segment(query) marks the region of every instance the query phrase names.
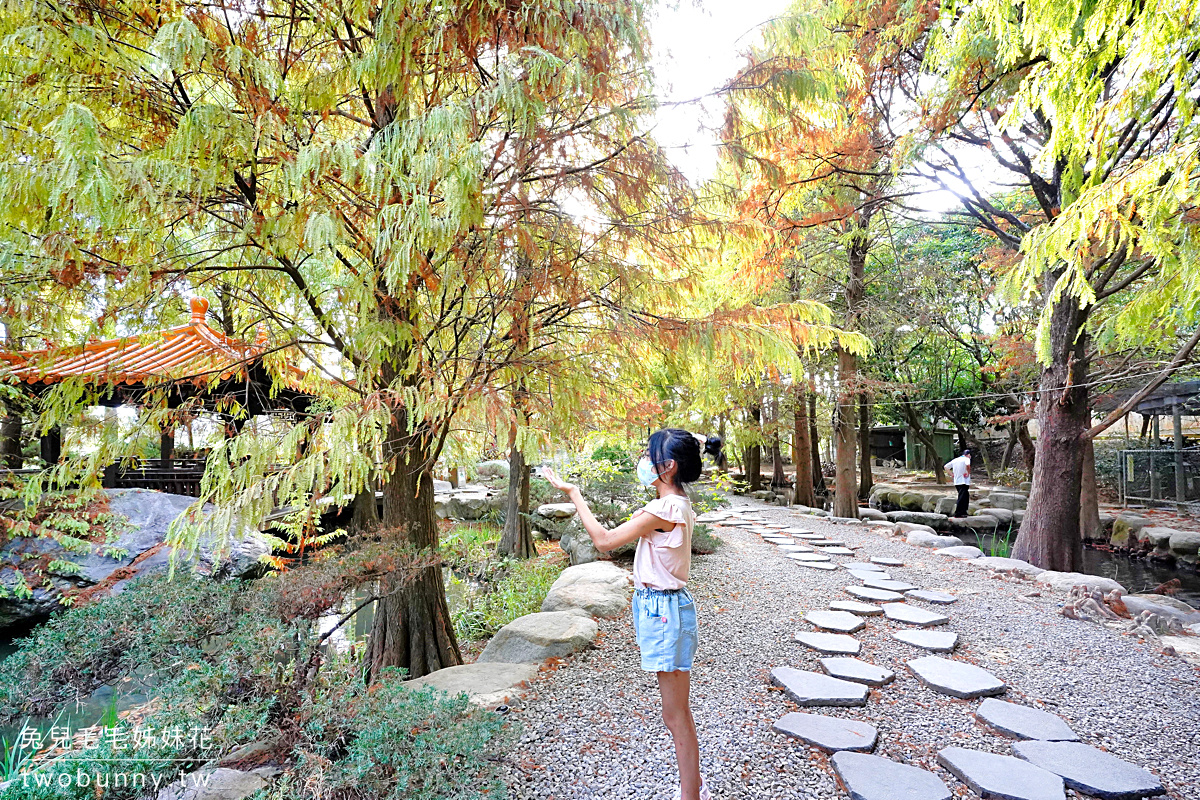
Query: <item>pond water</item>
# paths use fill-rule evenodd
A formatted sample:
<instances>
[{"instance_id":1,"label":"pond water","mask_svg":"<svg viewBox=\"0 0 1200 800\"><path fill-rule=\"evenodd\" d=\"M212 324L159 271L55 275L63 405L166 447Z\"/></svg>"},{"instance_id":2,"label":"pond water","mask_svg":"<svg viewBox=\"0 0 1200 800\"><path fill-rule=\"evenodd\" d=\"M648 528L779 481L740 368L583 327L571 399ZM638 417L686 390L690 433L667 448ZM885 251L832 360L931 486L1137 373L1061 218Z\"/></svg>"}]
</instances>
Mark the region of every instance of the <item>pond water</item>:
<instances>
[{"instance_id":1,"label":"pond water","mask_svg":"<svg viewBox=\"0 0 1200 800\"><path fill-rule=\"evenodd\" d=\"M1136 559L1129 556L1085 547L1081 572L1113 579L1127 588L1130 594L1145 593L1166 582L1175 579L1180 580L1181 588L1172 596L1200 610L1200 574L1191 569L1178 569L1166 563L1147 559ZM987 554L1008 555L1012 540L985 534L976 536L974 544ZM972 543L967 533L956 534L967 544Z\"/></svg>"},{"instance_id":2,"label":"pond water","mask_svg":"<svg viewBox=\"0 0 1200 800\"><path fill-rule=\"evenodd\" d=\"M1084 573L1113 579L1125 586L1131 594L1148 592L1163 583L1177 578L1182 587L1172 596L1200 610L1200 575L1194 571L1177 569L1149 559L1133 559L1128 556L1089 548L1084 549Z\"/></svg>"}]
</instances>

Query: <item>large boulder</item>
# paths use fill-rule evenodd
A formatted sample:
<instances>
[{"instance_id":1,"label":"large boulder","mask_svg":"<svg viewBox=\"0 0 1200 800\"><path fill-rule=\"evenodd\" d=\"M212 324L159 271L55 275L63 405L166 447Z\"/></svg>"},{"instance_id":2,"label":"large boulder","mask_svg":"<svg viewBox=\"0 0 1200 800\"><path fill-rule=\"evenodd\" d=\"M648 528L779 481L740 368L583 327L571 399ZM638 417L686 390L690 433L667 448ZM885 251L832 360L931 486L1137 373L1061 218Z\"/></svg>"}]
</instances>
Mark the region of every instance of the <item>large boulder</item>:
<instances>
[{"instance_id":1,"label":"large boulder","mask_svg":"<svg viewBox=\"0 0 1200 800\"><path fill-rule=\"evenodd\" d=\"M405 687L418 688L431 685L452 695L465 693L472 703L490 710L502 704L513 705L539 672L538 663L511 663L494 661L482 663L478 662L445 668L406 682Z\"/></svg>"},{"instance_id":2,"label":"large boulder","mask_svg":"<svg viewBox=\"0 0 1200 800\"><path fill-rule=\"evenodd\" d=\"M456 490L447 496L441 504L440 516L461 520L477 520L486 517L489 513L501 510L505 507L507 500L505 494L497 492L491 492L481 487L471 487Z\"/></svg>"},{"instance_id":3,"label":"large boulder","mask_svg":"<svg viewBox=\"0 0 1200 800\"><path fill-rule=\"evenodd\" d=\"M985 556L970 560L968 563L976 566L994 571L1017 574L1027 577L1033 577L1045 571L1023 560L1008 557L990 556Z\"/></svg>"},{"instance_id":4,"label":"large boulder","mask_svg":"<svg viewBox=\"0 0 1200 800\"><path fill-rule=\"evenodd\" d=\"M1150 521L1146 518L1135 514L1123 513L1117 516L1112 525L1112 535L1110 540L1113 545L1120 547L1131 547L1138 539L1137 535L1140 530L1148 525Z\"/></svg>"},{"instance_id":5,"label":"large boulder","mask_svg":"<svg viewBox=\"0 0 1200 800\"><path fill-rule=\"evenodd\" d=\"M955 512L957 505L957 498L947 496L937 497L936 502L930 510L935 513L949 516Z\"/></svg>"},{"instance_id":6,"label":"large boulder","mask_svg":"<svg viewBox=\"0 0 1200 800\"><path fill-rule=\"evenodd\" d=\"M925 512L903 511L905 510L897 511L887 512L886 517L893 522L905 522L926 525L935 529L940 527L947 521L947 516L943 514Z\"/></svg>"},{"instance_id":7,"label":"large boulder","mask_svg":"<svg viewBox=\"0 0 1200 800\"><path fill-rule=\"evenodd\" d=\"M576 513L576 508L574 503L565 502L567 503L555 503L543 504L538 506L535 513L539 516L553 520L560 520L572 518Z\"/></svg>"},{"instance_id":8,"label":"large boulder","mask_svg":"<svg viewBox=\"0 0 1200 800\"><path fill-rule=\"evenodd\" d=\"M597 561L567 568L553 584L542 604L541 611L558 611L581 610L593 616L610 618L622 615L629 607L632 575L626 570L608 561Z\"/></svg>"},{"instance_id":9,"label":"large boulder","mask_svg":"<svg viewBox=\"0 0 1200 800\"><path fill-rule=\"evenodd\" d=\"M1200 532L1187 530L1174 530L1169 538L1169 548L1172 555L1185 562L1193 563L1197 562L1197 556L1200 551Z\"/></svg>"},{"instance_id":10,"label":"large boulder","mask_svg":"<svg viewBox=\"0 0 1200 800\"><path fill-rule=\"evenodd\" d=\"M496 460L488 460L478 463L475 470L476 476L481 479L500 478L507 480L509 476L510 468L509 462L506 460L494 459Z\"/></svg>"},{"instance_id":11,"label":"large boulder","mask_svg":"<svg viewBox=\"0 0 1200 800\"><path fill-rule=\"evenodd\" d=\"M1071 572L1063 572L1044 570L1036 575L1035 580L1059 590L1068 591L1077 586L1083 586L1089 589L1098 589L1105 593L1115 590L1124 592L1126 588L1114 580L1100 576Z\"/></svg>"},{"instance_id":12,"label":"large boulder","mask_svg":"<svg viewBox=\"0 0 1200 800\"><path fill-rule=\"evenodd\" d=\"M598 632L598 624L587 615L576 611L554 611L530 614L519 618L501 628L489 642L477 660L482 663L491 662L523 663L540 662L553 657L561 657L573 654L591 645Z\"/></svg>"},{"instance_id":13,"label":"large boulder","mask_svg":"<svg viewBox=\"0 0 1200 800\"><path fill-rule=\"evenodd\" d=\"M1127 595L1122 598L1131 614L1135 617L1145 611L1149 611L1160 616L1177 618L1183 625L1191 625L1200 623L1200 611L1179 600L1165 595L1147 593L1142 594Z\"/></svg>"},{"instance_id":14,"label":"large boulder","mask_svg":"<svg viewBox=\"0 0 1200 800\"><path fill-rule=\"evenodd\" d=\"M858 511L860 519L874 521L888 521L886 516L887 515L875 508L867 507L860 507Z\"/></svg>"},{"instance_id":15,"label":"large boulder","mask_svg":"<svg viewBox=\"0 0 1200 800\"><path fill-rule=\"evenodd\" d=\"M1015 513L1013 510L1002 508L985 508L980 510L978 516L990 516L997 520L997 527L1002 526L1006 528L1014 522Z\"/></svg>"},{"instance_id":16,"label":"large boulder","mask_svg":"<svg viewBox=\"0 0 1200 800\"><path fill-rule=\"evenodd\" d=\"M922 531L914 531L909 533L906 539L906 543L915 546L935 549L939 549L947 547L958 547L963 545L962 540L957 537L951 536L943 536Z\"/></svg>"},{"instance_id":17,"label":"large boulder","mask_svg":"<svg viewBox=\"0 0 1200 800\"><path fill-rule=\"evenodd\" d=\"M995 517L979 515L981 516L948 519L942 530L951 534L961 534L986 535L995 534L998 529L998 521Z\"/></svg>"},{"instance_id":18,"label":"large boulder","mask_svg":"<svg viewBox=\"0 0 1200 800\"><path fill-rule=\"evenodd\" d=\"M907 522L897 522L893 524L893 535L902 536L906 536L912 532L921 531L936 535L937 531L933 528L927 525Z\"/></svg>"},{"instance_id":19,"label":"large boulder","mask_svg":"<svg viewBox=\"0 0 1200 800\"><path fill-rule=\"evenodd\" d=\"M1004 508L1010 510L1022 509L1026 508L1027 498L1024 494L1013 492L1008 492L992 491L989 496L990 506L994 508Z\"/></svg>"},{"instance_id":20,"label":"large boulder","mask_svg":"<svg viewBox=\"0 0 1200 800\"><path fill-rule=\"evenodd\" d=\"M254 795L267 787L271 779L280 771L272 767L262 767L249 771L244 771L222 767L206 767L184 776L177 781L165 787L156 795L155 800L243 800Z\"/></svg>"},{"instance_id":21,"label":"large boulder","mask_svg":"<svg viewBox=\"0 0 1200 800\"><path fill-rule=\"evenodd\" d=\"M106 489L110 511L129 520L114 542L92 545L86 553L71 552L52 539L41 537L16 537L0 545L0 586L10 590L20 585L19 567L32 562L46 564L43 583L24 598L10 591L0 598L0 628L48 615L60 609L63 594L98 586L118 594L132 578L166 573L175 555L176 568L213 578L249 578L263 573L262 558L271 552L271 545L258 530L237 525L224 535L209 532L200 538L194 555L176 553L165 544L169 526L197 501L192 497L140 489ZM206 504L201 513L211 515L216 507Z\"/></svg>"},{"instance_id":22,"label":"large boulder","mask_svg":"<svg viewBox=\"0 0 1200 800\"><path fill-rule=\"evenodd\" d=\"M983 551L978 547L971 545L963 545L947 547L936 550L937 554L965 560L973 559L983 557Z\"/></svg>"},{"instance_id":23,"label":"large boulder","mask_svg":"<svg viewBox=\"0 0 1200 800\"><path fill-rule=\"evenodd\" d=\"M1136 531L1136 537L1137 541L1165 555L1169 551L1171 537L1177 532L1172 528L1160 526L1145 526Z\"/></svg>"},{"instance_id":24,"label":"large boulder","mask_svg":"<svg viewBox=\"0 0 1200 800\"><path fill-rule=\"evenodd\" d=\"M901 496L897 504L901 509L916 512L920 512L924 510L925 498L924 494L913 492L904 492Z\"/></svg>"},{"instance_id":25,"label":"large boulder","mask_svg":"<svg viewBox=\"0 0 1200 800\"><path fill-rule=\"evenodd\" d=\"M567 554L571 564L576 565L590 563L598 560L601 554L594 545L590 536L583 527L578 518L570 520L559 541L560 548Z\"/></svg>"}]
</instances>

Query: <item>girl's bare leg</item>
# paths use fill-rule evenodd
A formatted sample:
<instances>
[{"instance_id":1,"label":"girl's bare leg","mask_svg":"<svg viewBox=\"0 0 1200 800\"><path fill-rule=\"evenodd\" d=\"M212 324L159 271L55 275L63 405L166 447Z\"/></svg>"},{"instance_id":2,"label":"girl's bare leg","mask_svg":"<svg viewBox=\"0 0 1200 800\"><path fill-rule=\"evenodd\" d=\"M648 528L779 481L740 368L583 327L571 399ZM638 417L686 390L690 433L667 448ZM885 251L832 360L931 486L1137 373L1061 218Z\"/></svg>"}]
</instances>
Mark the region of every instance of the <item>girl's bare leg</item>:
<instances>
[{"instance_id":1,"label":"girl's bare leg","mask_svg":"<svg viewBox=\"0 0 1200 800\"><path fill-rule=\"evenodd\" d=\"M680 777L682 800L699 800L701 778L699 764L698 739L689 701L690 685L690 672L685 671L656 672L662 701L662 717L673 738Z\"/></svg>"}]
</instances>

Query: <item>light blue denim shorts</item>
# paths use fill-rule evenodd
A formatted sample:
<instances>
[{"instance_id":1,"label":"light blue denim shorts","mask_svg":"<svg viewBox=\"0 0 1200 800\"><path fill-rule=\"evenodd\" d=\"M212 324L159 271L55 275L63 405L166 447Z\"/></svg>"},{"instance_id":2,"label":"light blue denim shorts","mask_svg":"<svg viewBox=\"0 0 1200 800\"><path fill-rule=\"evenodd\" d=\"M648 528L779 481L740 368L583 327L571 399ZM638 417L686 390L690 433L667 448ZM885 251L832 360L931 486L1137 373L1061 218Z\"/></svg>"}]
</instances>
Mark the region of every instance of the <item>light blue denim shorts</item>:
<instances>
[{"instance_id":1,"label":"light blue denim shorts","mask_svg":"<svg viewBox=\"0 0 1200 800\"><path fill-rule=\"evenodd\" d=\"M641 669L650 672L690 671L698 645L698 626L695 602L687 589L665 590L644 588L635 590L632 607L635 636L641 652Z\"/></svg>"}]
</instances>

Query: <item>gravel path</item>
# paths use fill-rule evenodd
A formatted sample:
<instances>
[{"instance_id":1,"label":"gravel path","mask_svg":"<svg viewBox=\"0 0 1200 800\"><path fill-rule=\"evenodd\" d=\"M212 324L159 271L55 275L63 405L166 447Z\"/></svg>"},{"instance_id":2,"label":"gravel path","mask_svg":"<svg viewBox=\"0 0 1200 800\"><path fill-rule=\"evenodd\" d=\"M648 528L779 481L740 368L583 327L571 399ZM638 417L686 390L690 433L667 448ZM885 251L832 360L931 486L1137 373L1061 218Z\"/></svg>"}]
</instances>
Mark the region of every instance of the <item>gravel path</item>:
<instances>
[{"instance_id":1,"label":"gravel path","mask_svg":"<svg viewBox=\"0 0 1200 800\"><path fill-rule=\"evenodd\" d=\"M1177 800L1200 799L1200 669L1181 658L1160 655L1159 649L1095 624L1070 620L1057 613L1061 595L1030 581L1002 577L852 524L835 524L737 498L735 508L764 508L761 520L802 526L862 548L856 557L834 557L836 563L880 556L903 558L906 566L888 568L894 578L959 596L949 607L913 603L947 613L960 641L953 657L984 667L1009 685L1004 699L1038 706L1061 716L1085 742L1153 771ZM806 611L826 608L832 599L850 599L840 587L859 583L845 570L826 572L795 564L749 530L719 528L725 545L712 555L694 559L690 584L700 611L700 648L693 674L692 702L700 739L702 768L715 798L844 798L825 754L773 731L770 724L797 707L769 685L769 670L781 665L821 672L816 653L791 640L795 631L813 629L801 619ZM603 621L596 647L543 674L515 717L523 722L523 736L504 775L513 798L672 798L677 784L672 743L660 717L656 678L641 671L629 618ZM1011 741L982 729L972 714L981 701L955 700L926 688L904 668L906 661L930 654L892 639L890 632L908 627L873 616L855 637L863 644L861 659L896 671L894 682L871 691L867 707L805 710L869 722L880 730L876 754L934 771L961 797L976 796L935 761L936 750L953 745L1009 755Z\"/></svg>"}]
</instances>

